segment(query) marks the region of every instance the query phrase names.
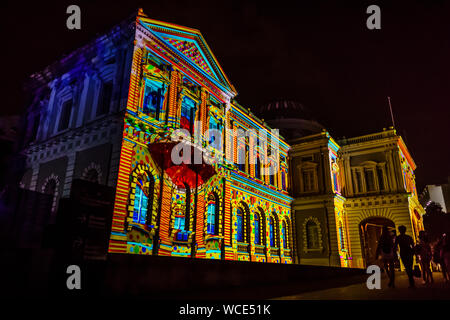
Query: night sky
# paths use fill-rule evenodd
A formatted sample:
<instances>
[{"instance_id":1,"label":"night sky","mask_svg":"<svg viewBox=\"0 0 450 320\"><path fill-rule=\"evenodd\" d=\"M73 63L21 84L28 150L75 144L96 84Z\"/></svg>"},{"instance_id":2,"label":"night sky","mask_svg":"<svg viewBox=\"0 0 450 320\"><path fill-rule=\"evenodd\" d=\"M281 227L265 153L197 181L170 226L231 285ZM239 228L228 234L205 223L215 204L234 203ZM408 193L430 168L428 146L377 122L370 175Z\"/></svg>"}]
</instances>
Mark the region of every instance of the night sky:
<instances>
[{"instance_id":1,"label":"night sky","mask_svg":"<svg viewBox=\"0 0 450 320\"><path fill-rule=\"evenodd\" d=\"M16 114L25 109L21 87L27 76L93 39L133 13L139 6L151 18L200 29L225 72L238 91L237 99L243 106L255 109L264 104L279 99L295 100L305 105L335 138L372 133L392 125L386 96L391 96L397 131L402 135L417 164L416 177L419 190L426 184L443 183L450 174L449 112L450 104L450 1L354 1L352 6L349 1L296 1L288 4L281 1L262 2L220 1L128 1L60 1L56 4L46 4L42 1L1 3L2 66L3 74L1 115ZM66 7L71 4L78 4L82 10L81 30L67 30L66 25ZM381 30L367 30L366 25L366 9L372 3L381 7Z\"/></svg>"}]
</instances>

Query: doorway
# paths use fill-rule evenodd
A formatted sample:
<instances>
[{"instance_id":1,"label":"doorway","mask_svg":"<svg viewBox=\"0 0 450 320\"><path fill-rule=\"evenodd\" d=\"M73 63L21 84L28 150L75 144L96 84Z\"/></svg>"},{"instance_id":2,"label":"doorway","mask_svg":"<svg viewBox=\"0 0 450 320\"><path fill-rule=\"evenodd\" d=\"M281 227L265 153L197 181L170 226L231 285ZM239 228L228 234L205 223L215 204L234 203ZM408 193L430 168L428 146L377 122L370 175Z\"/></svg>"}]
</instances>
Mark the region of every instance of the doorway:
<instances>
[{"instance_id":1,"label":"doorway","mask_svg":"<svg viewBox=\"0 0 450 320\"><path fill-rule=\"evenodd\" d=\"M395 237L395 226L394 222L388 219L379 217L374 218L370 218L365 220L360 223L360 233L363 259L365 263L365 267L374 264L378 264L376 253L377 246L384 226L388 227Z\"/></svg>"}]
</instances>

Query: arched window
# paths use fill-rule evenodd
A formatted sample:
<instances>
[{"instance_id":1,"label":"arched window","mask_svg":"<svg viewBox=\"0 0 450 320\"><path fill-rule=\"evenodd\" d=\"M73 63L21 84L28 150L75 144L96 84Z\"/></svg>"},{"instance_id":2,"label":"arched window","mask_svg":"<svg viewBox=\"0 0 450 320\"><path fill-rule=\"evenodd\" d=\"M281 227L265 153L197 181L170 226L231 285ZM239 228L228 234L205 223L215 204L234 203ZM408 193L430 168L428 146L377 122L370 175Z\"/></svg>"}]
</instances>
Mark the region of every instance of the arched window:
<instances>
[{"instance_id":1,"label":"arched window","mask_svg":"<svg viewBox=\"0 0 450 320\"><path fill-rule=\"evenodd\" d=\"M307 248L310 249L318 249L320 248L319 237L319 232L318 225L313 221L311 220L307 222L306 226Z\"/></svg>"},{"instance_id":2,"label":"arched window","mask_svg":"<svg viewBox=\"0 0 450 320\"><path fill-rule=\"evenodd\" d=\"M58 196L59 178L59 177L53 174L51 174L45 181L41 189L43 193L52 196L52 206L51 211L54 212L56 211L57 200Z\"/></svg>"},{"instance_id":3,"label":"arched window","mask_svg":"<svg viewBox=\"0 0 450 320\"><path fill-rule=\"evenodd\" d=\"M240 242L244 242L245 238L244 237L244 228L245 230L244 223L245 223L244 216L244 211L240 208L238 208L237 211L237 241Z\"/></svg>"},{"instance_id":4,"label":"arched window","mask_svg":"<svg viewBox=\"0 0 450 320\"><path fill-rule=\"evenodd\" d=\"M255 244L260 245L261 243L261 223L260 218L258 214L255 214L254 217L254 237L255 235L254 242Z\"/></svg>"},{"instance_id":5,"label":"arched window","mask_svg":"<svg viewBox=\"0 0 450 320\"><path fill-rule=\"evenodd\" d=\"M287 230L286 223L284 220L282 223L282 233L281 231L283 242L283 248L286 249L288 248L287 235Z\"/></svg>"},{"instance_id":6,"label":"arched window","mask_svg":"<svg viewBox=\"0 0 450 320\"><path fill-rule=\"evenodd\" d=\"M57 184L55 179L49 179L45 185L43 190L45 194L54 196L56 191Z\"/></svg>"},{"instance_id":7,"label":"arched window","mask_svg":"<svg viewBox=\"0 0 450 320\"><path fill-rule=\"evenodd\" d=\"M218 222L218 207L217 203L216 196L212 194L211 193L208 197L207 212L207 233L213 235L217 234L218 230L217 226Z\"/></svg>"},{"instance_id":8,"label":"arched window","mask_svg":"<svg viewBox=\"0 0 450 320\"><path fill-rule=\"evenodd\" d=\"M271 215L269 222L269 228L270 242L270 246L273 247L277 247L278 245L277 236L278 236L277 232L278 232L277 228L277 224L276 219L272 216Z\"/></svg>"},{"instance_id":9,"label":"arched window","mask_svg":"<svg viewBox=\"0 0 450 320\"><path fill-rule=\"evenodd\" d=\"M148 190L145 190L144 181L141 176L139 177L136 184L136 187L134 203L133 220L134 222L139 223L145 224L146 223L148 207L149 198L148 197Z\"/></svg>"}]
</instances>

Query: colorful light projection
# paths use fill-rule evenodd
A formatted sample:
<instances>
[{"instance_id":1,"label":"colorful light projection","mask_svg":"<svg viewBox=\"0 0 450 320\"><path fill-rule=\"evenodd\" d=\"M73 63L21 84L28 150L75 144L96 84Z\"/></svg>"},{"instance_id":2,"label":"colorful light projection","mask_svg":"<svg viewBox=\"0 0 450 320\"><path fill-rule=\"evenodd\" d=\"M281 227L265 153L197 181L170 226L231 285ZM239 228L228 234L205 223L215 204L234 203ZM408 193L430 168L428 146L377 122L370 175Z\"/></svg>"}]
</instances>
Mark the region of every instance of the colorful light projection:
<instances>
[{"instance_id":1,"label":"colorful light projection","mask_svg":"<svg viewBox=\"0 0 450 320\"><path fill-rule=\"evenodd\" d=\"M284 263L291 263L291 245L290 198L287 193L287 166L286 159L289 146L277 137L271 137L265 147L259 147L255 137L247 138L247 153L244 170L239 170L236 159L210 164L174 164L171 160L171 153L176 143L170 140L170 134L180 127L193 133L195 120L200 121L202 126L200 141L191 141L191 148L206 148L217 156L237 155L237 143L225 131L236 125L245 130L270 130L260 120L231 100L236 93L200 33L196 30L148 19L141 11L136 20L136 36L124 128L111 238L109 252L163 255L171 256ZM249 163L249 152L256 150L262 158L266 152L266 147L272 150L270 156L281 169L271 177L263 166ZM223 139L214 145L205 132L207 128L221 131Z\"/></svg>"}]
</instances>

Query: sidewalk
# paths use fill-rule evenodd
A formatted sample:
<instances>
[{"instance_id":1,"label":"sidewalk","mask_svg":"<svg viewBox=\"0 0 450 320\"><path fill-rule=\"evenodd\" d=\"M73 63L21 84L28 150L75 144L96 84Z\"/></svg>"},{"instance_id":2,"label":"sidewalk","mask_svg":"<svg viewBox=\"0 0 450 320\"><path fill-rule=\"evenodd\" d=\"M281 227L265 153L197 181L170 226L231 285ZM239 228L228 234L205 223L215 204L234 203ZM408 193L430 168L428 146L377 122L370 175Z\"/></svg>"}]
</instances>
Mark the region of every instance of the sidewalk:
<instances>
[{"instance_id":1,"label":"sidewalk","mask_svg":"<svg viewBox=\"0 0 450 320\"><path fill-rule=\"evenodd\" d=\"M369 290L365 283L356 284L342 287L304 293L276 298L276 300L417 300L450 300L450 284L445 284L441 273L433 272L434 284L430 285L423 285L421 278L415 278L416 285L416 289L408 289L408 277L403 273L396 273L396 279L395 283L396 287L392 289L387 286L388 281L386 276L383 272L380 290Z\"/></svg>"}]
</instances>

